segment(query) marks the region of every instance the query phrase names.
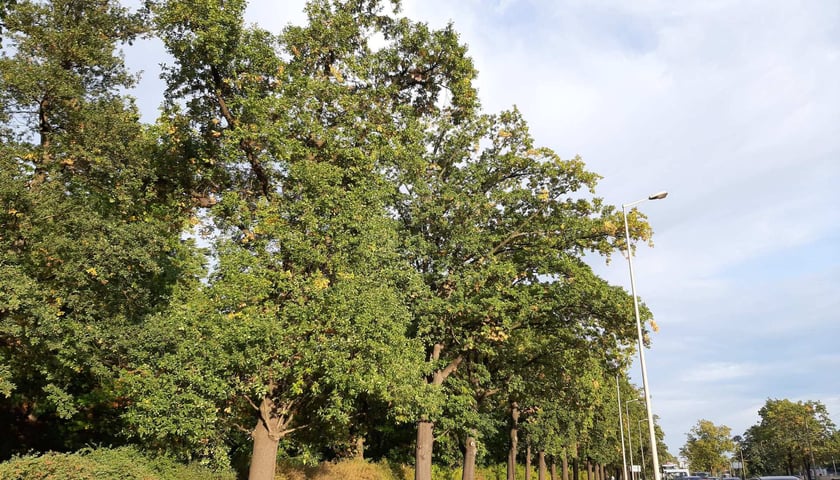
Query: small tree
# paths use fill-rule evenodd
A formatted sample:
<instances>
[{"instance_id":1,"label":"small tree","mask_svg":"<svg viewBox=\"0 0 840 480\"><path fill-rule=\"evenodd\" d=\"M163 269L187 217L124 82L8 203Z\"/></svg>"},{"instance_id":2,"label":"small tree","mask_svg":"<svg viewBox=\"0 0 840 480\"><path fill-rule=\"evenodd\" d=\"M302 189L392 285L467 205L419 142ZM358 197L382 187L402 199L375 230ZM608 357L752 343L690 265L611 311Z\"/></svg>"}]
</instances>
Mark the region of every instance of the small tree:
<instances>
[{"instance_id":1,"label":"small tree","mask_svg":"<svg viewBox=\"0 0 840 480\"><path fill-rule=\"evenodd\" d=\"M731 438L731 429L725 425L717 426L707 420L699 420L687 435L687 441L681 450L681 455L687 458L691 469L710 472L714 475L726 470L729 464L727 453L733 451L735 445Z\"/></svg>"}]
</instances>

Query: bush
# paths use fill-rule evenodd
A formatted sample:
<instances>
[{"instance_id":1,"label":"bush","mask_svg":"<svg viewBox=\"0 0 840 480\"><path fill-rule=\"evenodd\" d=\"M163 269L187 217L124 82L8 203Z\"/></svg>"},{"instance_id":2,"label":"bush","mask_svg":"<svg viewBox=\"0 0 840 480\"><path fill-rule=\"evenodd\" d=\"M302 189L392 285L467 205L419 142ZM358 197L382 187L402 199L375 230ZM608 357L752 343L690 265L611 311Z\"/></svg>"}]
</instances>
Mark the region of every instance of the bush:
<instances>
[{"instance_id":1,"label":"bush","mask_svg":"<svg viewBox=\"0 0 840 480\"><path fill-rule=\"evenodd\" d=\"M87 449L74 453L59 453L51 452L41 455L32 455L13 458L7 462L0 464L0 480L161 480L235 480L235 474L231 472L214 472L197 465L184 465L166 457L147 457L132 447L122 447L114 449Z\"/></svg>"}]
</instances>

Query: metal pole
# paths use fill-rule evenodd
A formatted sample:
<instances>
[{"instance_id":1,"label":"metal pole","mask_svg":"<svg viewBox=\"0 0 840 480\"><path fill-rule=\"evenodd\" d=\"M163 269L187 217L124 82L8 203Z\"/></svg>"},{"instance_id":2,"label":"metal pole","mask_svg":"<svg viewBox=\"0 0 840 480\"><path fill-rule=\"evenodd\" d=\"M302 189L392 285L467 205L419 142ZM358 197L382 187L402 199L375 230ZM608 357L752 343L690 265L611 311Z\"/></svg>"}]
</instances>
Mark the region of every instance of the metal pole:
<instances>
[{"instance_id":1,"label":"metal pole","mask_svg":"<svg viewBox=\"0 0 840 480\"><path fill-rule=\"evenodd\" d=\"M642 420L638 420L637 424L639 433L639 442L641 454L641 472L639 473L643 473L645 468L645 463L643 442L642 437L641 422L645 421L645 419L640 419Z\"/></svg>"},{"instance_id":2,"label":"metal pole","mask_svg":"<svg viewBox=\"0 0 840 480\"><path fill-rule=\"evenodd\" d=\"M633 469L634 463L633 458L633 454L630 423L630 417L629 413L628 404L639 400L637 399L631 399L624 402L625 409L625 417L627 422L628 444L628 448L629 452L631 469L630 476L631 480L635 478Z\"/></svg>"},{"instance_id":3,"label":"metal pole","mask_svg":"<svg viewBox=\"0 0 840 480\"><path fill-rule=\"evenodd\" d=\"M636 322L639 348L639 356L642 375L643 390L648 423L654 480L661 480L661 474L659 470L658 449L657 450L654 422L651 403L644 352L644 342L638 304L638 299L636 293L635 280L630 246L631 242L627 217L627 207L645 200L642 200L629 204L622 205L622 210L625 227L627 257L630 274L631 284L631 293L633 297L634 309L634 313ZM648 197L648 199L658 199L663 198L667 195L665 192Z\"/></svg>"},{"instance_id":4,"label":"metal pole","mask_svg":"<svg viewBox=\"0 0 840 480\"><path fill-rule=\"evenodd\" d=\"M620 432L622 453L623 467L623 476L622 480L629 480L628 474L625 446L624 435L624 428L622 414L621 403L620 386L618 373L616 376L618 409L619 419L619 427Z\"/></svg>"}]
</instances>

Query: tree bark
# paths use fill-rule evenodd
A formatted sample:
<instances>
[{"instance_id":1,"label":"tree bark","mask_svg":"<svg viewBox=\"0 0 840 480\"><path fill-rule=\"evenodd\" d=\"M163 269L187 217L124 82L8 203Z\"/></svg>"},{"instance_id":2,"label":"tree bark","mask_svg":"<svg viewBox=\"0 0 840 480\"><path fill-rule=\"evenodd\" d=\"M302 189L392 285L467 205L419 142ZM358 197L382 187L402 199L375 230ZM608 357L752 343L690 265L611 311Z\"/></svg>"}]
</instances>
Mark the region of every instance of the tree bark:
<instances>
[{"instance_id":1,"label":"tree bark","mask_svg":"<svg viewBox=\"0 0 840 480\"><path fill-rule=\"evenodd\" d=\"M475 480L475 465L477 450L477 444L475 438L471 435L466 438L464 459L463 463L462 480Z\"/></svg>"},{"instance_id":2,"label":"tree bark","mask_svg":"<svg viewBox=\"0 0 840 480\"><path fill-rule=\"evenodd\" d=\"M508 459L507 480L516 480L516 460L518 445L518 425L519 411L517 402L513 402L511 406L511 413L512 423L510 431L510 437L511 441Z\"/></svg>"},{"instance_id":3,"label":"tree bark","mask_svg":"<svg viewBox=\"0 0 840 480\"><path fill-rule=\"evenodd\" d=\"M417 429L417 440L415 460L415 480L431 480L432 470L431 472L433 445L434 441L433 428L433 423L429 421L419 421Z\"/></svg>"},{"instance_id":4,"label":"tree bark","mask_svg":"<svg viewBox=\"0 0 840 480\"><path fill-rule=\"evenodd\" d=\"M551 474L551 480L558 480L557 476L556 461L552 458L550 470Z\"/></svg>"},{"instance_id":5,"label":"tree bark","mask_svg":"<svg viewBox=\"0 0 840 480\"><path fill-rule=\"evenodd\" d=\"M293 403L289 402L277 405L270 395L265 395L259 406L254 405L258 413L257 424L252 432L253 448L251 462L249 468L249 480L274 480L279 440L303 426L291 428L295 413ZM275 387L272 383L268 389L271 393Z\"/></svg>"},{"instance_id":6,"label":"tree bark","mask_svg":"<svg viewBox=\"0 0 840 480\"><path fill-rule=\"evenodd\" d=\"M531 480L531 447L529 441L526 445L525 471L525 480Z\"/></svg>"},{"instance_id":7,"label":"tree bark","mask_svg":"<svg viewBox=\"0 0 840 480\"><path fill-rule=\"evenodd\" d=\"M577 458L573 458L572 463L572 476L573 480L579 480L579 463ZM566 456L564 453L563 462L563 480L569 480L569 474L568 461Z\"/></svg>"},{"instance_id":8,"label":"tree bark","mask_svg":"<svg viewBox=\"0 0 840 480\"><path fill-rule=\"evenodd\" d=\"M592 465L591 461L588 457L586 461L586 466L587 480L594 480L593 466Z\"/></svg>"},{"instance_id":9,"label":"tree bark","mask_svg":"<svg viewBox=\"0 0 840 480\"><path fill-rule=\"evenodd\" d=\"M260 418L252 433L253 443L253 451L249 471L249 480L273 480L275 476L276 464L276 460L278 448L279 438L272 434L264 421Z\"/></svg>"},{"instance_id":10,"label":"tree bark","mask_svg":"<svg viewBox=\"0 0 840 480\"><path fill-rule=\"evenodd\" d=\"M547 480L547 468L545 456L545 452L541 449L538 453L538 480Z\"/></svg>"},{"instance_id":11,"label":"tree bark","mask_svg":"<svg viewBox=\"0 0 840 480\"><path fill-rule=\"evenodd\" d=\"M415 457L415 480L431 480L433 445L434 441L433 430L433 423L427 419L421 419L418 423ZM439 386L456 370L463 360L463 356L458 356L449 363L445 368L435 371L431 377L427 379L427 382L433 385ZM443 348L443 344L435 344L429 356L429 361L436 363L439 361Z\"/></svg>"},{"instance_id":12,"label":"tree bark","mask_svg":"<svg viewBox=\"0 0 840 480\"><path fill-rule=\"evenodd\" d=\"M355 444L355 458L359 460L364 460L364 444L365 440L364 436L360 435L356 437Z\"/></svg>"}]
</instances>

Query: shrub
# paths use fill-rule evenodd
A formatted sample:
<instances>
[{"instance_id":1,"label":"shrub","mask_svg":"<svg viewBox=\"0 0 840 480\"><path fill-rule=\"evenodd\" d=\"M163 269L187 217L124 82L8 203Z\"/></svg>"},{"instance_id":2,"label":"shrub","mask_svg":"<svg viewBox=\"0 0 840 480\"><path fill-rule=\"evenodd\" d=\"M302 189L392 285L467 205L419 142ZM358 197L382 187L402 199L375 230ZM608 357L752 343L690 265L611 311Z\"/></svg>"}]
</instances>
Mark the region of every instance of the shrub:
<instances>
[{"instance_id":1,"label":"shrub","mask_svg":"<svg viewBox=\"0 0 840 480\"><path fill-rule=\"evenodd\" d=\"M112 449L87 449L74 453L59 453L51 452L40 455L31 455L13 458L7 462L0 464L0 480L152 480L234 480L236 475L231 472L214 472L197 465L183 465L166 457L147 457L131 446Z\"/></svg>"}]
</instances>

